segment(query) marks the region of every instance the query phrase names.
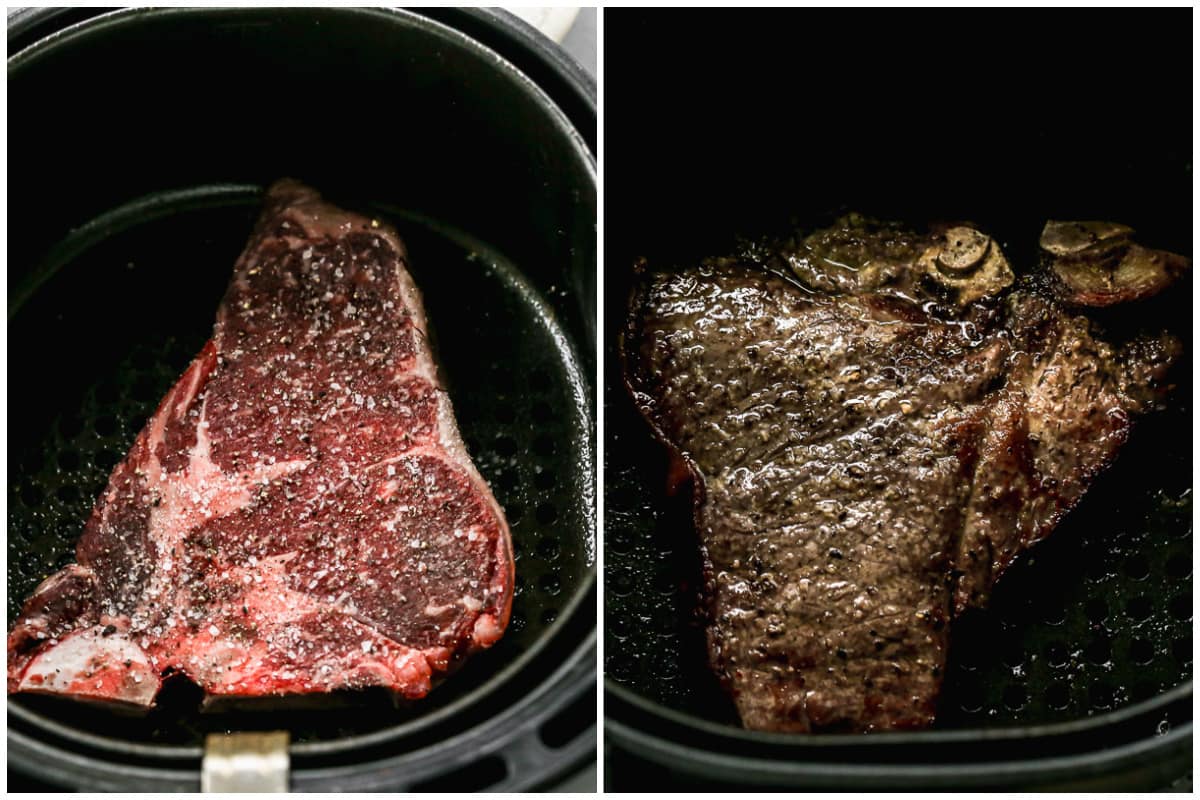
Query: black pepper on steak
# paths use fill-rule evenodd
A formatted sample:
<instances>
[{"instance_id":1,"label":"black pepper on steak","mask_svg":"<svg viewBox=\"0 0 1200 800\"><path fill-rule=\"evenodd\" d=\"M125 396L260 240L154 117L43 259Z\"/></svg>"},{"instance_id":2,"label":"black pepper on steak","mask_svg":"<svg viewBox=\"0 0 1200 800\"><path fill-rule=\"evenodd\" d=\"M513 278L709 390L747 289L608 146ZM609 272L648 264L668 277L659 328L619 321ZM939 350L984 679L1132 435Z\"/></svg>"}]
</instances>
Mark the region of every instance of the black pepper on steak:
<instances>
[{"instance_id":1,"label":"black pepper on steak","mask_svg":"<svg viewBox=\"0 0 1200 800\"><path fill-rule=\"evenodd\" d=\"M376 685L408 698L420 698L464 656L497 642L508 623L514 584L512 547L504 515L464 449L446 394L438 385L419 293L408 272L405 248L391 227L322 202L314 190L283 180L268 190L266 209L232 276L210 341L158 407L100 496L78 544L75 563L40 584L8 635L8 692L38 692L145 707L152 705L164 676L180 672L200 685L210 698L317 693Z\"/></svg>"},{"instance_id":2,"label":"black pepper on steak","mask_svg":"<svg viewBox=\"0 0 1200 800\"><path fill-rule=\"evenodd\" d=\"M952 617L969 607L986 603L994 583L1021 550L1048 536L1126 441L1133 420L1167 390L1166 371L1179 354L1180 342L1163 332L1114 347L1082 314L1068 310L1047 280L1018 283L998 243L971 225L940 226L924 234L853 215L806 237L680 270L641 271L622 339L625 378L637 406L692 481L695 526L704 552L708 656L747 728L780 731L866 731L926 727L934 721ZM1162 256L1179 275L1185 258ZM1074 308L1089 296L1075 293Z\"/></svg>"}]
</instances>

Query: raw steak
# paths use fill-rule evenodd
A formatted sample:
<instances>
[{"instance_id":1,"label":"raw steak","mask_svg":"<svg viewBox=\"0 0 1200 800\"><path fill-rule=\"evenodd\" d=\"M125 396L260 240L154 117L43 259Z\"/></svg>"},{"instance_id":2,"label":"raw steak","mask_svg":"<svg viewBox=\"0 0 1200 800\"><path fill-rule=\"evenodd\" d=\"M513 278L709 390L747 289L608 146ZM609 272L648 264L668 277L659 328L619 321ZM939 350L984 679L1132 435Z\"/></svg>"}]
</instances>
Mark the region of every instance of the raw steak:
<instances>
[{"instance_id":1,"label":"raw steak","mask_svg":"<svg viewBox=\"0 0 1200 800\"><path fill-rule=\"evenodd\" d=\"M42 692L144 707L152 705L165 675L184 674L214 698L296 695L380 685L405 698L419 698L463 657L500 639L509 618L514 580L510 535L502 512L467 455L429 352L421 298L407 270L404 245L387 225L325 205L313 190L284 180L268 190L267 205L218 311L213 336L162 402L99 498L77 547L76 562L44 581L27 602L8 638L9 692Z\"/></svg>"},{"instance_id":2,"label":"raw steak","mask_svg":"<svg viewBox=\"0 0 1200 800\"><path fill-rule=\"evenodd\" d=\"M1180 345L1168 335L1148 336L1118 348L1103 341L1085 317L1068 313L1032 284L1008 291L1015 277L997 243L973 228L957 226L919 234L853 217L805 239L684 270L642 274L623 339L626 378L640 410L677 458L676 482L693 486L695 524L703 547L709 659L748 728L783 731L865 731L928 726L934 718L952 617L971 606L985 604L993 584L1020 551L1048 535L1117 452L1129 434L1131 417L1153 403Z\"/></svg>"}]
</instances>

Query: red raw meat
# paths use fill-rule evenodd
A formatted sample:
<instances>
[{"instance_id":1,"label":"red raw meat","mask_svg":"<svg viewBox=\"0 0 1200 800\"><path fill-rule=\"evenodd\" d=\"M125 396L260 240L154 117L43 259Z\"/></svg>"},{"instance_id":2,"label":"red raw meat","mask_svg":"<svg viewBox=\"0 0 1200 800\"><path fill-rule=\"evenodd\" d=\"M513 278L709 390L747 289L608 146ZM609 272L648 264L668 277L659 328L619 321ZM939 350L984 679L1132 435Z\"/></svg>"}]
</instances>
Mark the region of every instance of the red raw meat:
<instances>
[{"instance_id":1,"label":"red raw meat","mask_svg":"<svg viewBox=\"0 0 1200 800\"><path fill-rule=\"evenodd\" d=\"M379 685L407 698L419 698L464 656L498 641L509 620L514 580L511 541L503 513L464 448L429 350L421 298L407 270L404 245L387 225L331 207L301 184L283 180L269 190L266 207L218 311L213 337L163 400L98 500L77 547L76 562L44 581L29 599L8 638L9 692L40 692L147 707L153 704L164 676L180 672L201 686L210 698L309 694Z\"/></svg>"}]
</instances>

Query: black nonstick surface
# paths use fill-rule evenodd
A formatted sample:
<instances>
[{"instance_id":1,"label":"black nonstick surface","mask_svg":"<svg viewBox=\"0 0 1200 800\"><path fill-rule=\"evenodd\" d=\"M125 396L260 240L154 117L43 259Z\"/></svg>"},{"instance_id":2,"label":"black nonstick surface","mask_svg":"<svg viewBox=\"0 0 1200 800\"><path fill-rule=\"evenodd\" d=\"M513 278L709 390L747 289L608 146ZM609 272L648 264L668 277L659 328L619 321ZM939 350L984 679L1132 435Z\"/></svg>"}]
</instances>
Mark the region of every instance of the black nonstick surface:
<instances>
[{"instance_id":1,"label":"black nonstick surface","mask_svg":"<svg viewBox=\"0 0 1200 800\"><path fill-rule=\"evenodd\" d=\"M48 275L37 288L16 290L8 329L13 340L37 344L10 354L10 377L40 390L10 396L10 418L22 420L10 437L8 622L39 581L73 560L74 546L94 502L151 412L206 340L228 277L214 264L234 264L259 208L253 187L206 187L144 200L83 228L61 246L60 257L43 266ZM195 686L173 684L150 715L121 725L124 739L198 745L204 732L278 727L286 721L295 741L326 739L385 728L429 713L479 687L499 670L534 651L578 592L594 560L586 500L578 476L591 460L585 389L573 349L545 302L510 261L464 233L390 209L371 208L397 227L409 248L414 278L424 293L436 354L469 452L494 491L511 526L518 568L511 626L498 646L471 660L465 668L423 702L397 712L381 697L350 713L254 714L197 714ZM12 702L92 731L104 729L105 713L48 698L20 697Z\"/></svg>"},{"instance_id":2,"label":"black nonstick surface","mask_svg":"<svg viewBox=\"0 0 1200 800\"><path fill-rule=\"evenodd\" d=\"M1132 774L1169 751L1176 760L1190 749L1192 656L1191 282L1185 282L1160 301L1100 320L1118 337L1140 327L1172 329L1188 349L1172 376L1178 386L1163 412L1140 419L1125 450L1049 540L1030 550L1002 580L988 609L956 622L936 730L855 737L770 735L745 732L708 668L697 607L699 556L686 496L665 496L667 460L622 387L616 347L637 257L667 269L737 250L740 240L818 228L842 211L853 210L922 227L935 220L971 219L996 235L1015 264L1032 268L1038 233L1046 219L1111 219L1130 223L1148 243L1191 255L1188 35L1181 15L1129 20L1097 13L1093 37L1074 37L1076 16L925 15L695 14L682 40L668 15L617 9L606 16L606 54L639 53L637 60L606 57L606 108L605 437L605 663L612 788L760 785L896 788L1053 785L1102 773L1111 786L1119 772L1138 786L1165 776ZM1120 744L1142 749L1120 766L1102 754ZM1037 761L1070 754L1077 762L1057 774ZM1121 42L1125 58L1101 58L1097 42ZM689 58L697 42L718 41L709 58Z\"/></svg>"}]
</instances>

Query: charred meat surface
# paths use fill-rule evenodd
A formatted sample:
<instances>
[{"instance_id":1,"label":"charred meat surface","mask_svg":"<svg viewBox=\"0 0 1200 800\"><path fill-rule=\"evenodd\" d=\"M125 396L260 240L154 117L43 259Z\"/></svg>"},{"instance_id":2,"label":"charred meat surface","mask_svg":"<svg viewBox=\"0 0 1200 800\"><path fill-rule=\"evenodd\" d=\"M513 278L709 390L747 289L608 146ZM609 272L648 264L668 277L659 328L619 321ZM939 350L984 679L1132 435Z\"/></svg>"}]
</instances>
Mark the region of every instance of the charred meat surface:
<instances>
[{"instance_id":1,"label":"charred meat surface","mask_svg":"<svg viewBox=\"0 0 1200 800\"><path fill-rule=\"evenodd\" d=\"M379 685L404 698L420 698L464 657L499 640L509 620L514 580L511 541L503 514L464 448L428 347L422 300L408 272L406 250L394 231L378 221L337 209L297 182L281 181L268 190L266 208L234 271L210 340L161 403L98 499L76 549L76 563L45 580L28 600L8 637L8 691L45 693L144 708L153 705L165 675L184 674L203 688L209 699L309 694Z\"/></svg>"},{"instance_id":2,"label":"charred meat surface","mask_svg":"<svg viewBox=\"0 0 1200 800\"><path fill-rule=\"evenodd\" d=\"M1167 334L1143 336L1118 347L1105 341L1093 324L1016 279L998 243L973 225L941 226L923 234L853 215L806 237L677 271L642 270L621 344L626 381L641 412L690 477L703 560L709 659L747 728L780 731L866 731L928 727L934 720L952 619L968 607L985 604L993 586L1018 553L1049 534L1126 441L1133 416L1151 407L1166 389L1166 371L1178 354L1179 342Z\"/></svg>"}]
</instances>

